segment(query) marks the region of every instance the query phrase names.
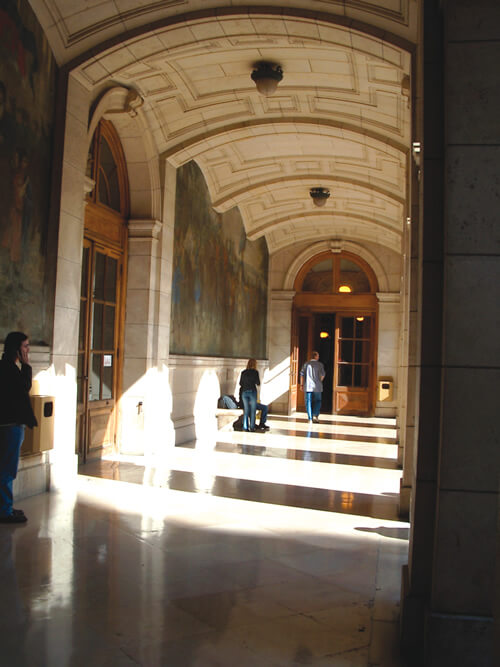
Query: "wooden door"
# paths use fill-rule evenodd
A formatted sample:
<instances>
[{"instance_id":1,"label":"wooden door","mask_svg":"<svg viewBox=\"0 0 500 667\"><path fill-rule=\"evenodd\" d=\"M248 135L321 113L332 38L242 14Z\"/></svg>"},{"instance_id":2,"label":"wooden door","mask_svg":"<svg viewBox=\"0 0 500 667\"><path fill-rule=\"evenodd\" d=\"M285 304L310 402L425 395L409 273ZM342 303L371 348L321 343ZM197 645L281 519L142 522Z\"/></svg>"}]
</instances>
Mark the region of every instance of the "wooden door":
<instances>
[{"instance_id":1,"label":"wooden door","mask_svg":"<svg viewBox=\"0 0 500 667\"><path fill-rule=\"evenodd\" d=\"M120 303L121 298L122 260L121 253L85 238L83 252L77 387L78 396L77 411L77 448L80 462L99 457L104 453L114 447L116 431L116 402L118 390L120 355L118 334L121 314Z\"/></svg>"},{"instance_id":2,"label":"wooden door","mask_svg":"<svg viewBox=\"0 0 500 667\"><path fill-rule=\"evenodd\" d=\"M297 318L298 328L298 355L297 380L299 383L299 373L303 366L311 357L313 346L313 333L314 317L312 313L300 313ZM305 395L303 391L299 389L297 400L297 409L301 411L305 411Z\"/></svg>"},{"instance_id":3,"label":"wooden door","mask_svg":"<svg viewBox=\"0 0 500 667\"><path fill-rule=\"evenodd\" d=\"M376 341L378 304L377 299L378 284L374 272L364 260L348 252L333 253L329 250L320 253L306 262L298 273L294 283L294 321L298 334L298 372L313 350L317 350L325 367L326 375L323 384L322 411L327 412L372 415L375 403ZM299 391L296 404L298 410L304 410L304 394Z\"/></svg>"},{"instance_id":4,"label":"wooden door","mask_svg":"<svg viewBox=\"0 0 500 667\"><path fill-rule=\"evenodd\" d=\"M119 389L121 385L121 365L120 350L123 346L123 331L127 236L127 223L129 208L129 190L125 158L118 135L111 122L101 119L92 139L89 155L89 171L95 187L87 196L82 267L77 386L77 450L80 462L99 457L115 445L117 420L116 410Z\"/></svg>"},{"instance_id":5,"label":"wooden door","mask_svg":"<svg viewBox=\"0 0 500 667\"><path fill-rule=\"evenodd\" d=\"M374 316L365 314L341 313L336 315L335 348L334 389L334 413L339 414L349 414L370 415L373 409L375 350L375 335Z\"/></svg>"}]
</instances>

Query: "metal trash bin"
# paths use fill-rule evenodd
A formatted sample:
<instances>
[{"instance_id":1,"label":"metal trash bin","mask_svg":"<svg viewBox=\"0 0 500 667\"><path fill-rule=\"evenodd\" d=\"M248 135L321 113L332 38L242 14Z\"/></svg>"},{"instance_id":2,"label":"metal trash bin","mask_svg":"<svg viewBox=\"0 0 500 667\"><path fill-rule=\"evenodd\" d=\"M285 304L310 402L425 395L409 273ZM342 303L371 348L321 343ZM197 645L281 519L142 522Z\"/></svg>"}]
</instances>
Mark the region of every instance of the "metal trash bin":
<instances>
[{"instance_id":1,"label":"metal trash bin","mask_svg":"<svg viewBox=\"0 0 500 667\"><path fill-rule=\"evenodd\" d=\"M21 455L36 454L53 448L54 424L54 397L41 395L32 395L30 398L35 416L39 425L32 429L26 428L24 441L21 450Z\"/></svg>"}]
</instances>

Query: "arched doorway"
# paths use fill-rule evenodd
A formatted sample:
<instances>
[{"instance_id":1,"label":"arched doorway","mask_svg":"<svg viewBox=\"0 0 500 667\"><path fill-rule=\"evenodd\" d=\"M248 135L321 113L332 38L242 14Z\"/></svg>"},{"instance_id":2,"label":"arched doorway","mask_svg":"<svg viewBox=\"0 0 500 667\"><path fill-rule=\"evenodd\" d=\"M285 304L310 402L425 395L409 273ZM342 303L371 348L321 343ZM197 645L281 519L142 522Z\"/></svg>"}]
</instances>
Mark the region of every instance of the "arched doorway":
<instances>
[{"instance_id":1,"label":"arched doorway","mask_svg":"<svg viewBox=\"0 0 500 667\"><path fill-rule=\"evenodd\" d=\"M110 121L102 120L95 131L89 151L88 175L95 184L86 203L81 285L77 391L77 450L80 463L99 457L114 446L116 435L116 406L121 384L127 231L127 222L129 211L129 190L124 154L116 131Z\"/></svg>"},{"instance_id":2,"label":"arched doorway","mask_svg":"<svg viewBox=\"0 0 500 667\"><path fill-rule=\"evenodd\" d=\"M298 273L294 286L296 292L293 304L291 358L291 386L290 390L291 410L304 410L304 397L299 388L299 375L301 367L310 357L313 350L318 350L326 371L323 394L322 411L337 414L373 415L375 403L375 391L378 307L376 294L378 287L375 274L366 262L356 255L347 252L335 253L326 250L308 261Z\"/></svg>"}]
</instances>

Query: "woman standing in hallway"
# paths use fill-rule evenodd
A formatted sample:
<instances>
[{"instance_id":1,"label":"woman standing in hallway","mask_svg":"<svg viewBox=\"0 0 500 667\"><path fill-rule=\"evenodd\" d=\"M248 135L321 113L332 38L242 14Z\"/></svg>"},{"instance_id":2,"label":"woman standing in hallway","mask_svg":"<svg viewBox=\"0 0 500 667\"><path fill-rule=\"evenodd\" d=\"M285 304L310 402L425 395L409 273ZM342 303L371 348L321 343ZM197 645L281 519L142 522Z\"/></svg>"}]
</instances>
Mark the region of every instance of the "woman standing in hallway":
<instances>
[{"instance_id":1,"label":"woman standing in hallway","mask_svg":"<svg viewBox=\"0 0 500 667\"><path fill-rule=\"evenodd\" d=\"M13 509L13 482L17 475L20 451L24 438L25 425L31 428L37 425L29 397L29 393L32 383L32 370L29 364L29 343L28 336L21 332L12 332L7 335L4 345L4 351L0 364L0 523L24 523L27 519L22 510Z\"/></svg>"},{"instance_id":2,"label":"woman standing in hallway","mask_svg":"<svg viewBox=\"0 0 500 667\"><path fill-rule=\"evenodd\" d=\"M260 386L260 378L257 369L257 360L252 358L248 360L246 369L241 373L240 380L240 389L244 410L243 430L255 432L255 425L257 401L257 386Z\"/></svg>"}]
</instances>

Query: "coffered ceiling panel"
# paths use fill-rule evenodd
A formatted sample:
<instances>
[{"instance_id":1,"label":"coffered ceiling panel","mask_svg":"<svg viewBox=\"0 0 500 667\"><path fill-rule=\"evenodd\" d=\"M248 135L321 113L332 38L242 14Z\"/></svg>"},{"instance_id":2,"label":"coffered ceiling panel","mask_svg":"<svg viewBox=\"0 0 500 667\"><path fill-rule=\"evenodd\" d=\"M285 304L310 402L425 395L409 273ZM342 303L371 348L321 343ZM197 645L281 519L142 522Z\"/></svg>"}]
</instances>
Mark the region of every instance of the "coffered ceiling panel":
<instances>
[{"instance_id":1,"label":"coffered ceiling panel","mask_svg":"<svg viewBox=\"0 0 500 667\"><path fill-rule=\"evenodd\" d=\"M110 40L125 34L129 31L137 31L191 13L213 11L230 6L234 15L239 9L246 14L249 0L232 0L228 2L217 0L29 0L50 40L51 45L59 64L64 64ZM309 12L331 13L340 21L351 24L355 21L374 26L380 30L412 42L416 41L418 27L416 18L417 2L413 0L287 0L286 7L292 10L305 10ZM289 27L289 34L301 39L316 35L312 26L304 33L303 26L292 22ZM279 8L276 15L283 11L283 2L279 0L253 0L252 7ZM198 25L195 35L196 39L204 39L203 27ZM238 24L239 20L236 16L232 23ZM281 22L276 18L275 25ZM260 28L257 20L256 29Z\"/></svg>"},{"instance_id":2,"label":"coffered ceiling panel","mask_svg":"<svg viewBox=\"0 0 500 667\"><path fill-rule=\"evenodd\" d=\"M60 63L94 49L73 67L72 74L93 96L111 85L121 85L138 92L143 102L139 111L154 140L158 154L176 167L195 159L205 175L214 208L221 212L238 205L250 238L265 237L272 252L288 244L309 239L349 237L379 243L399 251L403 224L408 214L406 202L411 135L411 43L417 33L415 0L306 0L289 2L273 12L273 2L253 3L253 9L237 1L216 3L210 0L160 1L96 0L85 3L67 0L30 0L45 26ZM273 96L265 97L258 93L250 75L258 61L276 62L283 68L283 78ZM329 187L331 195L323 209L315 207L308 193L312 187ZM105 42L121 33L123 41Z\"/></svg>"}]
</instances>

